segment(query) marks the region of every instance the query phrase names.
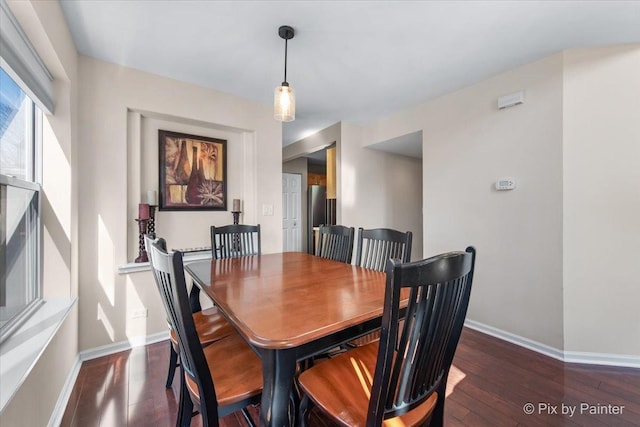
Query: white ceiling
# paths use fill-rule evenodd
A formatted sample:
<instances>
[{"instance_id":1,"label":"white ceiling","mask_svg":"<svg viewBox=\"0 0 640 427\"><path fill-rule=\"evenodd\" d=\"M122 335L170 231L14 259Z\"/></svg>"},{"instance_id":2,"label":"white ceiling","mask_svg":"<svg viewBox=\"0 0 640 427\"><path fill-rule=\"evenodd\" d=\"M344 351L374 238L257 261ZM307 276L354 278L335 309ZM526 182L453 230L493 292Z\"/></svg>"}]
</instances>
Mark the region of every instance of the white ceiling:
<instances>
[{"instance_id":1,"label":"white ceiling","mask_svg":"<svg viewBox=\"0 0 640 427\"><path fill-rule=\"evenodd\" d=\"M274 88L283 80L284 42L277 34L279 25L291 25L296 31L295 39L289 41L288 80L296 92L297 103L296 120L283 125L283 146L341 120L364 123L480 81L501 72L568 48L640 42L640 1L308 1L155 1L147 0L117 1L61 0L62 6L79 52L84 55L216 89L272 105Z\"/></svg>"}]
</instances>

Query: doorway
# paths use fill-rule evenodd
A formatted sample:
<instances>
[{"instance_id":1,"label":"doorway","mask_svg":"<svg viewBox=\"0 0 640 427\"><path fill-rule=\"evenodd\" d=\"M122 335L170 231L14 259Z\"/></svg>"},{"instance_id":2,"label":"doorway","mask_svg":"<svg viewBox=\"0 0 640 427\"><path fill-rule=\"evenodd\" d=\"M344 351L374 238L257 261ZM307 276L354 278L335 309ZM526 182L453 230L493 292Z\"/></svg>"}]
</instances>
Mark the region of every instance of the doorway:
<instances>
[{"instance_id":1,"label":"doorway","mask_svg":"<svg viewBox=\"0 0 640 427\"><path fill-rule=\"evenodd\" d=\"M283 209L283 252L298 252L302 251L302 215L301 211L302 203L301 197L302 187L302 177L300 174L288 173L282 173Z\"/></svg>"}]
</instances>

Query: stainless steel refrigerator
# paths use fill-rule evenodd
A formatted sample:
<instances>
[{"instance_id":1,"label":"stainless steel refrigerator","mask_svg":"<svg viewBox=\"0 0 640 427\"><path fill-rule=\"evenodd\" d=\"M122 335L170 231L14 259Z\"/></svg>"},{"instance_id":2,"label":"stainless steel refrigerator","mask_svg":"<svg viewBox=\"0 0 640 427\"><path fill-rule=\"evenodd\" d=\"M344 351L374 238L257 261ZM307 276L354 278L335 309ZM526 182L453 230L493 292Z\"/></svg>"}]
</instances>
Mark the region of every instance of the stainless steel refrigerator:
<instances>
[{"instance_id":1,"label":"stainless steel refrigerator","mask_svg":"<svg viewBox=\"0 0 640 427\"><path fill-rule=\"evenodd\" d=\"M326 187L321 185L310 185L308 189L308 253L315 254L315 247L316 243L314 238L315 234L314 231L318 227L326 222Z\"/></svg>"},{"instance_id":2,"label":"stainless steel refrigerator","mask_svg":"<svg viewBox=\"0 0 640 427\"><path fill-rule=\"evenodd\" d=\"M335 224L336 218L336 203L335 199L331 200L327 200L326 195L326 186L320 185L312 185L308 187L308 253L315 253L316 242L315 237L315 233L320 225Z\"/></svg>"}]
</instances>

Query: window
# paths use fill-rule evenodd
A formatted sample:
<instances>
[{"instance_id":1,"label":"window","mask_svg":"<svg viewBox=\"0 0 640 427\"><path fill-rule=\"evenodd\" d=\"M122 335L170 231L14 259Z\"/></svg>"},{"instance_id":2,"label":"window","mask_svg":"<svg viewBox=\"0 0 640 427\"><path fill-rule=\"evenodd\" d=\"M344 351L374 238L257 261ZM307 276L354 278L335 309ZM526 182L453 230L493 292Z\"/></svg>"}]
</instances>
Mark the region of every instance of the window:
<instances>
[{"instance_id":1,"label":"window","mask_svg":"<svg viewBox=\"0 0 640 427\"><path fill-rule=\"evenodd\" d=\"M41 292L39 276L40 220L40 186L37 181L39 160L36 155L40 142L42 113L36 105L4 70L0 67L0 338L17 323L23 314L40 302Z\"/></svg>"}]
</instances>

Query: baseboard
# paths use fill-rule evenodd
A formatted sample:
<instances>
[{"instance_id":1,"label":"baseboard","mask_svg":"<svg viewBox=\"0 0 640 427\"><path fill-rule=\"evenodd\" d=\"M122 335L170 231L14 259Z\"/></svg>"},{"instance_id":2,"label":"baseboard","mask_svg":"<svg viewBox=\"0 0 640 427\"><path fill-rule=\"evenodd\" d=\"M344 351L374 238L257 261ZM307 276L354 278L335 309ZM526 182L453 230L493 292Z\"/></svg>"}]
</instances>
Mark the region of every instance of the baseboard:
<instances>
[{"instance_id":1,"label":"baseboard","mask_svg":"<svg viewBox=\"0 0 640 427\"><path fill-rule=\"evenodd\" d=\"M640 368L640 356L635 356L612 354L581 352L566 351L565 354L565 362L570 363L574 363L589 364L611 366L621 367Z\"/></svg>"},{"instance_id":2,"label":"baseboard","mask_svg":"<svg viewBox=\"0 0 640 427\"><path fill-rule=\"evenodd\" d=\"M119 352L128 350L133 348L147 345L170 339L168 331L166 331L142 337L135 337L128 340L110 344L92 349L85 350L79 353L80 359L81 361L85 361L113 354Z\"/></svg>"},{"instance_id":3,"label":"baseboard","mask_svg":"<svg viewBox=\"0 0 640 427\"><path fill-rule=\"evenodd\" d=\"M49 421L48 427L57 427L61 425L62 419L78 375L80 370L81 364L82 363L78 353L74 359L74 363L70 372L64 384Z\"/></svg>"},{"instance_id":4,"label":"baseboard","mask_svg":"<svg viewBox=\"0 0 640 427\"><path fill-rule=\"evenodd\" d=\"M465 320L465 326L475 330L545 355L566 363L575 363L623 367L640 368L640 357L636 356L610 354L602 353L595 353L564 351L506 331L471 320Z\"/></svg>"},{"instance_id":5,"label":"baseboard","mask_svg":"<svg viewBox=\"0 0 640 427\"><path fill-rule=\"evenodd\" d=\"M478 331L531 350L548 356L558 360L564 361L564 353L563 351L547 345L494 327L483 324L479 322L467 319L465 322L465 326Z\"/></svg>"}]
</instances>

